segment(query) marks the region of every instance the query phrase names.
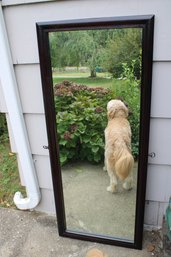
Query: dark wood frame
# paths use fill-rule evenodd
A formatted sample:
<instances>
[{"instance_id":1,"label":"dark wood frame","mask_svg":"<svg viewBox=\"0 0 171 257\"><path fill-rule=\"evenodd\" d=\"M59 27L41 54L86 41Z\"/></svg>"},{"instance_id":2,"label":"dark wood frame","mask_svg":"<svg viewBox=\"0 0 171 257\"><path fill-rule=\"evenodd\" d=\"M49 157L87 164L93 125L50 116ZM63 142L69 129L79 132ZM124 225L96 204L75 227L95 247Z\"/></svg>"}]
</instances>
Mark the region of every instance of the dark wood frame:
<instances>
[{"instance_id":1,"label":"dark wood frame","mask_svg":"<svg viewBox=\"0 0 171 257\"><path fill-rule=\"evenodd\" d=\"M43 94L46 119L51 167L56 208L59 235L62 236L91 241L107 244L111 244L124 247L140 249L142 248L142 241L144 214L147 170L148 152L150 117L151 91L152 75L153 34L154 24L154 15L146 15L144 16L137 16L117 17L103 18L87 19L62 21L46 22L36 23L37 31L39 52L41 73ZM78 30L97 29L107 29L110 28L142 28L143 33L142 44L142 65L141 102L140 125L140 142L139 155L138 176L137 187L136 208L135 231L134 241L125 240L111 237L93 234L77 232L68 230L66 226L62 179L59 158L59 150L57 141L56 114L55 115L53 88L50 53L49 46L49 40L48 36L49 32Z\"/></svg>"}]
</instances>

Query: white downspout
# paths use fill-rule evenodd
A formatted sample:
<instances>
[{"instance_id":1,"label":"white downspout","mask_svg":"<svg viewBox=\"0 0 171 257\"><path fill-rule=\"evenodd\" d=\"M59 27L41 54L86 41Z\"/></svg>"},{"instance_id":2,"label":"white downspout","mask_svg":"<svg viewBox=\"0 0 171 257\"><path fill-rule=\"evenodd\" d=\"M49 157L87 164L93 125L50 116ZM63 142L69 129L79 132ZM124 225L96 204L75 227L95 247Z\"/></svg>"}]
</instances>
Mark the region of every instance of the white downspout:
<instances>
[{"instance_id":1,"label":"white downspout","mask_svg":"<svg viewBox=\"0 0 171 257\"><path fill-rule=\"evenodd\" d=\"M36 207L40 201L41 196L40 193L38 182L30 148L27 132L24 119L20 100L18 90L11 54L4 20L3 15L1 3L0 4L0 78L7 108L10 122L20 163L21 167L23 171L24 179L26 187L27 197L23 198L22 194L20 192L16 192L14 196L14 202L17 207L22 210L31 209Z\"/></svg>"}]
</instances>

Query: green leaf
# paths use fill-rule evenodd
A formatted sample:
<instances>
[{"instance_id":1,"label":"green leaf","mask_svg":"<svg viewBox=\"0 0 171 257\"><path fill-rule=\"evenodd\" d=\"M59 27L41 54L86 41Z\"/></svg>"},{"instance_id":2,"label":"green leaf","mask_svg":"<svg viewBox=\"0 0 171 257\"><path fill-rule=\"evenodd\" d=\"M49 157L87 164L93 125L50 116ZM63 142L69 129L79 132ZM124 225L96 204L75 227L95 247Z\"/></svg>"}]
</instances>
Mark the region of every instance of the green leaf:
<instances>
[{"instance_id":1,"label":"green leaf","mask_svg":"<svg viewBox=\"0 0 171 257\"><path fill-rule=\"evenodd\" d=\"M67 156L65 155L60 155L60 162L62 166L66 161L67 160Z\"/></svg>"},{"instance_id":2,"label":"green leaf","mask_svg":"<svg viewBox=\"0 0 171 257\"><path fill-rule=\"evenodd\" d=\"M65 146L67 143L67 141L63 139L60 139L59 144L60 145L61 145Z\"/></svg>"},{"instance_id":3,"label":"green leaf","mask_svg":"<svg viewBox=\"0 0 171 257\"><path fill-rule=\"evenodd\" d=\"M93 153L97 153L99 149L99 147L98 146L94 146L93 145L92 150Z\"/></svg>"},{"instance_id":4,"label":"green leaf","mask_svg":"<svg viewBox=\"0 0 171 257\"><path fill-rule=\"evenodd\" d=\"M95 155L94 157L94 161L98 163L101 159L101 156L99 155Z\"/></svg>"}]
</instances>

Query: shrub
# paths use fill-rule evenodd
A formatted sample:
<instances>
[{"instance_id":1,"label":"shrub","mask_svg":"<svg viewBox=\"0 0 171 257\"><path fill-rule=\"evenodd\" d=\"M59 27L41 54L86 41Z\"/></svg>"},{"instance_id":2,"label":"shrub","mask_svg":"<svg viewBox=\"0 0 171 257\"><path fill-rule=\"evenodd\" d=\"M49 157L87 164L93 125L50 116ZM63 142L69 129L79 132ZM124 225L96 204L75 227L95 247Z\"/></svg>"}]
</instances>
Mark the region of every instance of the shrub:
<instances>
[{"instance_id":1,"label":"shrub","mask_svg":"<svg viewBox=\"0 0 171 257\"><path fill-rule=\"evenodd\" d=\"M87 160L93 163L98 163L103 161L104 157L104 130L107 124L106 106L109 100L116 98L121 98L127 102L132 113L129 118L132 131L132 151L135 159L138 157L139 127L140 100L139 81L134 78L132 70L128 68L127 64L123 64L124 70L124 83L122 83L122 87L114 87L114 89L106 89L102 87L96 87L92 88L84 85L79 85L72 82L66 81L59 84L55 85L54 90L57 128L58 140L60 151L60 159L61 165L74 160Z\"/></svg>"},{"instance_id":2,"label":"shrub","mask_svg":"<svg viewBox=\"0 0 171 257\"><path fill-rule=\"evenodd\" d=\"M94 88L88 87L84 85L79 85L68 81L64 81L63 83L56 85L54 89L55 99L55 105L57 116L56 118L57 122L57 128L58 138L60 150L60 161L62 165L71 160L87 160L91 162L98 163L103 160L104 152L104 130L107 124L106 107L108 101L115 97L113 91L99 87Z\"/></svg>"},{"instance_id":3,"label":"shrub","mask_svg":"<svg viewBox=\"0 0 171 257\"><path fill-rule=\"evenodd\" d=\"M132 132L132 152L135 160L136 159L137 159L139 152L139 134L140 114L140 80L136 79L134 75L135 63L135 61L133 60L130 67L129 67L127 63L122 63L123 69L123 75L122 79L125 80L124 86L115 88L115 93L117 98L122 98L128 104L130 112L129 119L130 124Z\"/></svg>"}]
</instances>

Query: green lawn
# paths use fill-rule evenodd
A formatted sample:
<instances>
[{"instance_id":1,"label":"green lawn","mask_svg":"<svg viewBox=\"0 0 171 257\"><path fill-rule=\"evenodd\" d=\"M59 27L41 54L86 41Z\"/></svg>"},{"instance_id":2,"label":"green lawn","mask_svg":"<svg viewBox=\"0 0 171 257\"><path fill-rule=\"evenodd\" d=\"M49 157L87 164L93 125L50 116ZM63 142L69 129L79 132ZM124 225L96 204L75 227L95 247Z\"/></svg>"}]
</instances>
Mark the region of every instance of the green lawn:
<instances>
[{"instance_id":1,"label":"green lawn","mask_svg":"<svg viewBox=\"0 0 171 257\"><path fill-rule=\"evenodd\" d=\"M124 80L120 80L113 78L112 79L112 74L108 72L97 72L95 78L90 77L90 72L82 72L78 70L74 70L72 71L54 71L53 74L53 83L54 85L62 82L65 80L71 81L77 83L75 84L79 84L86 85L92 87L101 87L114 89L125 85L125 81Z\"/></svg>"},{"instance_id":2,"label":"green lawn","mask_svg":"<svg viewBox=\"0 0 171 257\"><path fill-rule=\"evenodd\" d=\"M113 89L119 86L121 86L125 85L125 81L121 80L119 80L111 78L95 77L97 78L83 77L70 77L64 76L66 77L53 77L53 81L54 85L59 83L65 80L68 80L74 82L78 84L81 84L86 85L92 87L100 87L109 88L113 88Z\"/></svg>"},{"instance_id":3,"label":"green lawn","mask_svg":"<svg viewBox=\"0 0 171 257\"><path fill-rule=\"evenodd\" d=\"M106 88L111 86L112 85L112 81L111 79L99 78L101 77L93 78L89 78L85 77L87 78L82 77L80 78L66 77L62 77L58 78L57 77L53 78L54 85L55 84L57 84L65 80L68 80L74 82L78 84L82 84L93 87L99 86L106 87Z\"/></svg>"},{"instance_id":4,"label":"green lawn","mask_svg":"<svg viewBox=\"0 0 171 257\"><path fill-rule=\"evenodd\" d=\"M23 193L25 192L24 187L21 186L20 183L18 168L16 157L16 155L10 152L10 150L9 141L7 137L1 136L0 139L0 207L15 207L14 202L13 204L13 199L15 192L19 191Z\"/></svg>"},{"instance_id":5,"label":"green lawn","mask_svg":"<svg viewBox=\"0 0 171 257\"><path fill-rule=\"evenodd\" d=\"M85 78L90 77L90 72L73 71L72 71L54 71L53 74L54 77L87 77ZM112 74L108 72L97 72L96 75L97 73L97 77L104 77L102 78L111 77L112 75Z\"/></svg>"}]
</instances>

